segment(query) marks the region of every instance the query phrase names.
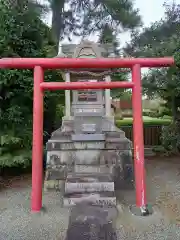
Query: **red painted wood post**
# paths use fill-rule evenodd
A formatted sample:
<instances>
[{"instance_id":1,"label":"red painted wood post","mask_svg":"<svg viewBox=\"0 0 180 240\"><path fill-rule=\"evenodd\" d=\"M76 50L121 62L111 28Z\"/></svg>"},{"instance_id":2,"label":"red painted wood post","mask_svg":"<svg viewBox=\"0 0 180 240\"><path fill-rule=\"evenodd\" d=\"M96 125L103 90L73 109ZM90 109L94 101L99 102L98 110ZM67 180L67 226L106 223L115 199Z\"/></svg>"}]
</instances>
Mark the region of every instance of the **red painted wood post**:
<instances>
[{"instance_id":1,"label":"red painted wood post","mask_svg":"<svg viewBox=\"0 0 180 240\"><path fill-rule=\"evenodd\" d=\"M140 65L134 65L132 69L132 80L134 83L132 98L133 110L133 127L134 149L134 165L135 177L136 199L136 206L139 208L146 208L147 203L146 194L145 174L144 163L144 141L143 128L142 107L142 102L141 81L141 69Z\"/></svg>"},{"instance_id":2,"label":"red painted wood post","mask_svg":"<svg viewBox=\"0 0 180 240\"><path fill-rule=\"evenodd\" d=\"M38 66L37 65L34 69L34 87L33 108L33 136L32 157L32 193L31 206L31 210L34 212L38 212L41 210L42 206L42 195L43 173L43 92L40 87L40 85L44 80L44 72L42 68Z\"/></svg>"}]
</instances>

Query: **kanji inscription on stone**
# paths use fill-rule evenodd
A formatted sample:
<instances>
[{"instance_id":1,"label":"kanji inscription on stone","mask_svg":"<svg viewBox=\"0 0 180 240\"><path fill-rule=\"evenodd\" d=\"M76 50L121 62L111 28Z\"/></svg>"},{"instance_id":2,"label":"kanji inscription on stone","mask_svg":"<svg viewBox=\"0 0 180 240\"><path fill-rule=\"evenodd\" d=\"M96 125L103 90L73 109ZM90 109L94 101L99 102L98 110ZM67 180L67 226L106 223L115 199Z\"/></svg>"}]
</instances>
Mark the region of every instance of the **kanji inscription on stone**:
<instances>
[{"instance_id":1,"label":"kanji inscription on stone","mask_svg":"<svg viewBox=\"0 0 180 240\"><path fill-rule=\"evenodd\" d=\"M96 124L83 124L82 127L82 131L85 132L95 132L96 130Z\"/></svg>"}]
</instances>

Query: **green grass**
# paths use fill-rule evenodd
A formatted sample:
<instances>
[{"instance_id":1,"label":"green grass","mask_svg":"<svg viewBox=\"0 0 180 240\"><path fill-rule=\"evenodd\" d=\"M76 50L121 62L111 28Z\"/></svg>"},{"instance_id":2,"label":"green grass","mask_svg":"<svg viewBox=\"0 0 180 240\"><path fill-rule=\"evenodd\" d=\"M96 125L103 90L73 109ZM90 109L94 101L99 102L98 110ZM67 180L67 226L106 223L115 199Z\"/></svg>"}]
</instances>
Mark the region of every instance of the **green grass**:
<instances>
[{"instance_id":1,"label":"green grass","mask_svg":"<svg viewBox=\"0 0 180 240\"><path fill-rule=\"evenodd\" d=\"M165 119L167 118L163 119L159 118L154 118L146 116L143 116L143 121L144 125L150 125L148 126L153 125L151 126L156 125L169 125L171 123L171 119ZM133 118L125 118L122 120L116 120L116 125L117 127L124 126L131 126L133 123Z\"/></svg>"}]
</instances>

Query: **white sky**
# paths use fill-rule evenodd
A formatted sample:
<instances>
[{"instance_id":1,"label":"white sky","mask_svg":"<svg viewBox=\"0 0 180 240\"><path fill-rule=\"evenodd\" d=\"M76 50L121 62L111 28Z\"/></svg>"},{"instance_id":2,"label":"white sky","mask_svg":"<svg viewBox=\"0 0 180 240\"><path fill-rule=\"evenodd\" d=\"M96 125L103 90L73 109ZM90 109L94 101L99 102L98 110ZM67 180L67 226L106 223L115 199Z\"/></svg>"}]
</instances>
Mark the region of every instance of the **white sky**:
<instances>
[{"instance_id":1,"label":"white sky","mask_svg":"<svg viewBox=\"0 0 180 240\"><path fill-rule=\"evenodd\" d=\"M147 26L151 24L151 23L161 19L163 17L164 11L163 4L165 1L165 0L134 0L135 8L138 8L142 17L143 22L145 26ZM119 41L120 39L121 46L122 46L131 39L128 33L122 33L124 34L120 34ZM49 25L51 22L51 15L50 13L47 17L46 21ZM80 42L80 38L74 37L73 39L73 43L78 43ZM97 37L95 36L93 36L88 39L96 41ZM67 39L66 39L62 42L64 43L68 43ZM173 1L180 4L180 0ZM46 2L46 0L38 0L41 2ZM173 2L170 0L166 0L166 3L167 2Z\"/></svg>"}]
</instances>

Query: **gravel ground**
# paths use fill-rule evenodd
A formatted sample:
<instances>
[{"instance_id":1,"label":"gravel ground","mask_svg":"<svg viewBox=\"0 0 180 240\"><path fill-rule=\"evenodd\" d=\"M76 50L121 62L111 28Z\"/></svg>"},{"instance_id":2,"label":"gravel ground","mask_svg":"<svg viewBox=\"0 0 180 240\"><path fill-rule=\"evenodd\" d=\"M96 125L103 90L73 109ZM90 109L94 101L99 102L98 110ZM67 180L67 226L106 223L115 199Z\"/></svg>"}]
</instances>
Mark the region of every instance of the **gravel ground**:
<instances>
[{"instance_id":1,"label":"gravel ground","mask_svg":"<svg viewBox=\"0 0 180 240\"><path fill-rule=\"evenodd\" d=\"M119 215L116 223L119 240L155 240L169 240L180 239L180 164L176 158L176 160L170 159L147 160L147 180L148 202L153 205L154 211L153 215L146 217L141 217L133 216L129 211L128 206L135 203L135 193L131 191L118 192L118 203ZM64 239L68 223L69 210L62 208L62 198L60 193L53 193L49 192L43 194L43 203L47 210L43 213L39 214L30 214L30 197L31 185L30 176L24 176L19 179L12 179L8 187L1 190L0 195L0 240L28 240L32 239L45 240L59 240Z\"/></svg>"}]
</instances>

